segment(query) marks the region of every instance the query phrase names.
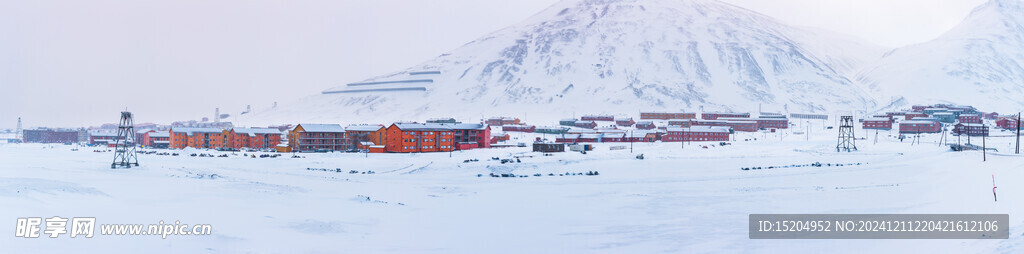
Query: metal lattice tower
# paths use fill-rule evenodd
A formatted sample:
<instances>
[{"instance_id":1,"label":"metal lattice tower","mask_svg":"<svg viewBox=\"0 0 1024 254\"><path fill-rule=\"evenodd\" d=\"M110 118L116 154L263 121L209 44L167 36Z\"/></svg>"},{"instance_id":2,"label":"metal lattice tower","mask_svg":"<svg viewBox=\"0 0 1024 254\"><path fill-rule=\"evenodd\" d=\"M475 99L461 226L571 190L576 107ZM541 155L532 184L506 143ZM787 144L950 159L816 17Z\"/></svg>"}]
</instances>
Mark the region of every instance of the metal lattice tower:
<instances>
[{"instance_id":1,"label":"metal lattice tower","mask_svg":"<svg viewBox=\"0 0 1024 254\"><path fill-rule=\"evenodd\" d=\"M846 152L856 151L854 131L853 124L853 116L841 116L841 124L840 122L838 141L836 148L837 152L845 150Z\"/></svg>"},{"instance_id":2,"label":"metal lattice tower","mask_svg":"<svg viewBox=\"0 0 1024 254\"><path fill-rule=\"evenodd\" d=\"M133 118L132 113L126 111L121 113L121 117L118 129L118 134L114 141L115 143L115 156L110 168L116 168L119 166L123 166L129 168L132 166L139 166L135 146L136 145Z\"/></svg>"}]
</instances>

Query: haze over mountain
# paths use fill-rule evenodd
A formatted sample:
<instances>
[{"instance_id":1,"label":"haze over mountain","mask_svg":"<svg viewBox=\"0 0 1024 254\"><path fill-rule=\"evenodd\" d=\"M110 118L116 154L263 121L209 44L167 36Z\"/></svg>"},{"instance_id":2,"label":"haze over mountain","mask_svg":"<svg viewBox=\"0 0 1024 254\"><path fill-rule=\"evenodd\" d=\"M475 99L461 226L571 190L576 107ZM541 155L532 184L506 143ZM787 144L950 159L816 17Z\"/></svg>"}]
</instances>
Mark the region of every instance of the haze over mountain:
<instances>
[{"instance_id":1,"label":"haze over mountain","mask_svg":"<svg viewBox=\"0 0 1024 254\"><path fill-rule=\"evenodd\" d=\"M879 107L877 100L848 78L852 73L877 59L885 49L846 37L822 31L787 26L769 17L732 5L712 0L567 0L558 3L521 23L487 35L439 57L401 71L327 89L324 94L311 96L299 103L257 112L234 120L241 122L382 122L405 119L412 120L445 116L474 119L495 115L513 115L547 121L588 113L634 114L641 110L718 110L757 111L760 104L766 111L819 112Z\"/></svg>"}]
</instances>

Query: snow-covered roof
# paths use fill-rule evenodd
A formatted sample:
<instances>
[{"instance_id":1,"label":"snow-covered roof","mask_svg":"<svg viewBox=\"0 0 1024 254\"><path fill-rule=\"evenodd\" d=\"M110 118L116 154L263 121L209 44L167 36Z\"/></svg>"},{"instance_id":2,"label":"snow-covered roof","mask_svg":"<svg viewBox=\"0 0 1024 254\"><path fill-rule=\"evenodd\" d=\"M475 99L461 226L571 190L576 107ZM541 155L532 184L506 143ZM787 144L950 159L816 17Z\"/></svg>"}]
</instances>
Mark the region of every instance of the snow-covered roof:
<instances>
[{"instance_id":1,"label":"snow-covered roof","mask_svg":"<svg viewBox=\"0 0 1024 254\"><path fill-rule=\"evenodd\" d=\"M116 134L118 133L109 131L103 130L93 130L89 131L90 136L109 137L113 137L118 135Z\"/></svg>"},{"instance_id":2,"label":"snow-covered roof","mask_svg":"<svg viewBox=\"0 0 1024 254\"><path fill-rule=\"evenodd\" d=\"M938 123L936 121L924 120L909 120L907 121L902 121L901 124L934 124Z\"/></svg>"},{"instance_id":3,"label":"snow-covered roof","mask_svg":"<svg viewBox=\"0 0 1024 254\"><path fill-rule=\"evenodd\" d=\"M577 120L579 121L575 121L575 123L580 124L580 123L585 124L595 123L593 122L595 121L587 120Z\"/></svg>"},{"instance_id":4,"label":"snow-covered roof","mask_svg":"<svg viewBox=\"0 0 1024 254\"><path fill-rule=\"evenodd\" d=\"M974 123L960 123L956 125L961 125L967 127L981 127L985 126L984 124Z\"/></svg>"},{"instance_id":5,"label":"snow-covered roof","mask_svg":"<svg viewBox=\"0 0 1024 254\"><path fill-rule=\"evenodd\" d=\"M271 128L233 128L234 132L237 133L246 134L250 136L255 136L261 134L275 134L280 135L281 133L282 132L277 129Z\"/></svg>"},{"instance_id":6,"label":"snow-covered roof","mask_svg":"<svg viewBox=\"0 0 1024 254\"><path fill-rule=\"evenodd\" d=\"M393 124L401 130L422 131L448 131L453 130L449 127L444 125L445 124L427 123L414 124L412 123L395 123Z\"/></svg>"},{"instance_id":7,"label":"snow-covered roof","mask_svg":"<svg viewBox=\"0 0 1024 254\"><path fill-rule=\"evenodd\" d=\"M784 116L780 117L762 117L742 118L727 118L723 117L717 119L719 120L736 121L747 121L768 120L787 120L789 119Z\"/></svg>"},{"instance_id":8,"label":"snow-covered roof","mask_svg":"<svg viewBox=\"0 0 1024 254\"><path fill-rule=\"evenodd\" d=\"M173 126L171 130L172 132L181 133L185 133L190 136L194 134L195 133L222 133L224 129L216 128L173 128Z\"/></svg>"},{"instance_id":9,"label":"snow-covered roof","mask_svg":"<svg viewBox=\"0 0 1024 254\"><path fill-rule=\"evenodd\" d=\"M602 137L605 138L621 138L625 137L625 133L602 133Z\"/></svg>"},{"instance_id":10,"label":"snow-covered roof","mask_svg":"<svg viewBox=\"0 0 1024 254\"><path fill-rule=\"evenodd\" d=\"M386 127L379 125L353 125L345 127L346 132L347 131L365 131L370 132L377 131Z\"/></svg>"},{"instance_id":11,"label":"snow-covered roof","mask_svg":"<svg viewBox=\"0 0 1024 254\"><path fill-rule=\"evenodd\" d=\"M657 132L650 131L632 131L634 132L626 133L626 136L631 137L646 137L648 134L655 133Z\"/></svg>"},{"instance_id":12,"label":"snow-covered roof","mask_svg":"<svg viewBox=\"0 0 1024 254\"><path fill-rule=\"evenodd\" d=\"M604 134L598 134L594 133L596 134L580 134L580 138L593 139L597 139L603 137Z\"/></svg>"},{"instance_id":13,"label":"snow-covered roof","mask_svg":"<svg viewBox=\"0 0 1024 254\"><path fill-rule=\"evenodd\" d=\"M367 146L371 146L375 145L375 143L366 141L362 142L359 143L362 145Z\"/></svg>"},{"instance_id":14,"label":"snow-covered roof","mask_svg":"<svg viewBox=\"0 0 1024 254\"><path fill-rule=\"evenodd\" d=\"M714 111L710 112L705 112L701 114L729 114L744 115L748 115L751 113L747 113L731 112L725 112Z\"/></svg>"},{"instance_id":15,"label":"snow-covered roof","mask_svg":"<svg viewBox=\"0 0 1024 254\"><path fill-rule=\"evenodd\" d=\"M149 137L163 138L170 137L170 133L167 131L155 131L157 132L148 133Z\"/></svg>"},{"instance_id":16,"label":"snow-covered roof","mask_svg":"<svg viewBox=\"0 0 1024 254\"><path fill-rule=\"evenodd\" d=\"M569 139L578 139L583 134L566 134L565 133L564 138ZM562 137L557 137L560 138Z\"/></svg>"},{"instance_id":17,"label":"snow-covered roof","mask_svg":"<svg viewBox=\"0 0 1024 254\"><path fill-rule=\"evenodd\" d=\"M463 123L461 124L440 124L443 126L448 127L454 130L484 130L488 128L488 124L479 124ZM508 126L526 126L524 125L505 125Z\"/></svg>"},{"instance_id":18,"label":"snow-covered roof","mask_svg":"<svg viewBox=\"0 0 1024 254\"><path fill-rule=\"evenodd\" d=\"M890 122L891 120L888 118L866 118L868 119L863 119L864 122L869 121L882 122L882 121L886 122Z\"/></svg>"},{"instance_id":19,"label":"snow-covered roof","mask_svg":"<svg viewBox=\"0 0 1024 254\"><path fill-rule=\"evenodd\" d=\"M950 115L954 115L954 113L950 112L937 112L932 115L941 115L945 116Z\"/></svg>"},{"instance_id":20,"label":"snow-covered roof","mask_svg":"<svg viewBox=\"0 0 1024 254\"><path fill-rule=\"evenodd\" d=\"M640 125L649 125L654 123L651 121L640 121L635 124Z\"/></svg>"},{"instance_id":21,"label":"snow-covered roof","mask_svg":"<svg viewBox=\"0 0 1024 254\"><path fill-rule=\"evenodd\" d=\"M630 117L615 117L614 120L617 121L629 121L633 119Z\"/></svg>"},{"instance_id":22,"label":"snow-covered roof","mask_svg":"<svg viewBox=\"0 0 1024 254\"><path fill-rule=\"evenodd\" d=\"M666 129L671 132L722 132L729 133L730 128L726 126L693 126L689 128L677 128L675 127L671 128Z\"/></svg>"},{"instance_id":23,"label":"snow-covered roof","mask_svg":"<svg viewBox=\"0 0 1024 254\"><path fill-rule=\"evenodd\" d=\"M345 132L345 129L339 124L300 124L296 127L300 126L307 132Z\"/></svg>"}]
</instances>

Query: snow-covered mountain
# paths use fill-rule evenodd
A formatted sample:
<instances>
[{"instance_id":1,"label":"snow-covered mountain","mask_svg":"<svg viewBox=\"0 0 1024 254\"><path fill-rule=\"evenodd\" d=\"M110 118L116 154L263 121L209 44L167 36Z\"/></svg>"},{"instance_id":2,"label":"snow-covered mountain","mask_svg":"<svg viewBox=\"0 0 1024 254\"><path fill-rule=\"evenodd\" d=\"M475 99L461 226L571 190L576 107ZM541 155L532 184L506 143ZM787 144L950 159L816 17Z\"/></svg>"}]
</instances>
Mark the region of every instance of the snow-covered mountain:
<instances>
[{"instance_id":1,"label":"snow-covered mountain","mask_svg":"<svg viewBox=\"0 0 1024 254\"><path fill-rule=\"evenodd\" d=\"M284 122L307 121L364 122L420 119L447 116L469 120L498 115L512 115L546 121L588 113L635 114L642 110L718 110L757 111L760 104L767 111L822 112L828 110L862 109L876 107L876 100L850 79L852 73L879 58L885 49L825 32L788 26L764 15L714 0L565 0L554 5L521 23L485 36L439 57L402 71L328 89L297 104L248 115L249 119L234 119L240 122Z\"/></svg>"},{"instance_id":2,"label":"snow-covered mountain","mask_svg":"<svg viewBox=\"0 0 1024 254\"><path fill-rule=\"evenodd\" d=\"M870 90L892 96L901 96L911 103L933 103L948 102L970 104L985 110L1008 111L1015 112L1024 106L1024 3L1018 0L991 0L973 10L963 22L938 38L928 42L899 48L887 53L877 65L868 69L856 78Z\"/></svg>"}]
</instances>

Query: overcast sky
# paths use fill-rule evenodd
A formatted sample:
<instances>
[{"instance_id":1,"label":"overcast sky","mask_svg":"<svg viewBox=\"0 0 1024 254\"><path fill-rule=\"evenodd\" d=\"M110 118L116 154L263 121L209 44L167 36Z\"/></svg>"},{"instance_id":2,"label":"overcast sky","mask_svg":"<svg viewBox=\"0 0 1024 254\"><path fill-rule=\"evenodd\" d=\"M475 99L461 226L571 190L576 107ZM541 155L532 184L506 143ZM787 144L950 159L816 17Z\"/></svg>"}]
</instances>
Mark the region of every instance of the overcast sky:
<instances>
[{"instance_id":1,"label":"overcast sky","mask_svg":"<svg viewBox=\"0 0 1024 254\"><path fill-rule=\"evenodd\" d=\"M91 1L1 0L0 11L0 129L15 128L17 116L23 117L26 126L77 127L118 121L119 111L127 107L137 115L136 122L168 123L175 120L191 120L213 115L214 108L220 107L222 113L236 114L250 104L255 108L298 99L339 84L356 81L418 64L495 30L512 25L558 1L550 0L483 1L479 0L336 0L323 1L209 0L97 0ZM792 25L817 27L852 35L883 46L896 47L930 40L960 22L980 0L723 0L777 18Z\"/></svg>"}]
</instances>

